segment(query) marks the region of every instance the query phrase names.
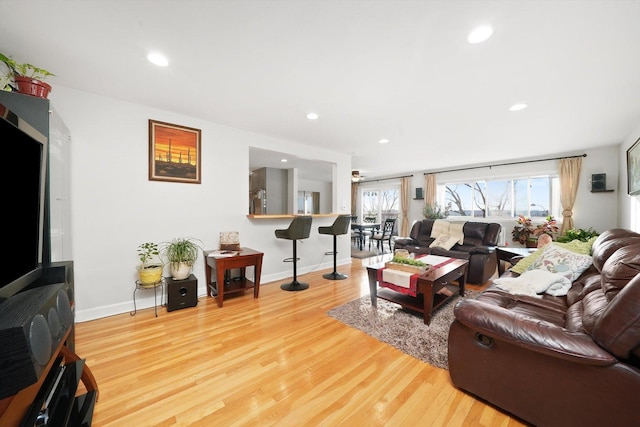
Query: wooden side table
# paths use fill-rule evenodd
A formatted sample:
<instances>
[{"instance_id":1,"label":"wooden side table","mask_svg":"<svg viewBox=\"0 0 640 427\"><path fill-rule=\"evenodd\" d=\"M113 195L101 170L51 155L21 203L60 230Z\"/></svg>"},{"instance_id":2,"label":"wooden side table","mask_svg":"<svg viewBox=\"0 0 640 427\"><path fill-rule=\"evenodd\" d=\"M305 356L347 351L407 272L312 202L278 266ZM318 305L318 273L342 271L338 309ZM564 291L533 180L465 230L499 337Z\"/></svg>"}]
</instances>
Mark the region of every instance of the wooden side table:
<instances>
[{"instance_id":1,"label":"wooden side table","mask_svg":"<svg viewBox=\"0 0 640 427\"><path fill-rule=\"evenodd\" d=\"M216 255L218 251L214 250L208 250L204 251L206 258L205 268L206 282L207 286L212 288L212 296L217 297L217 303L219 307L223 307L224 294L243 292L249 289L253 288L254 292L254 298L258 298L259 294L260 279L263 256L262 252L250 248L242 247L238 253L232 256L224 255ZM241 280L225 283L225 272L237 268L241 268ZM246 278L245 271L248 266L254 266L254 280L252 281ZM215 282L212 282L212 269L216 271L215 276Z\"/></svg>"}]
</instances>

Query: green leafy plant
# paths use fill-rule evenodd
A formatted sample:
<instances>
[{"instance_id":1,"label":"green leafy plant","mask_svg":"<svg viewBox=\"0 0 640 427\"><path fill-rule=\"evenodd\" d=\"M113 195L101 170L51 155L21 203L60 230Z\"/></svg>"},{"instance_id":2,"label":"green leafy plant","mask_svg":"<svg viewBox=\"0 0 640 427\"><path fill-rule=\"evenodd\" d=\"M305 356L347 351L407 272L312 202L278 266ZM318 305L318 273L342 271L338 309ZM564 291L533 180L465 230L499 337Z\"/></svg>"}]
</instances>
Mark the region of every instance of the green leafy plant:
<instances>
[{"instance_id":1,"label":"green leafy plant","mask_svg":"<svg viewBox=\"0 0 640 427\"><path fill-rule=\"evenodd\" d=\"M577 229L573 228L565 231L562 235L557 238L557 241L563 243L569 242L575 240L586 242L593 237L600 235L593 227L589 227L591 228L585 230L581 228Z\"/></svg>"},{"instance_id":2,"label":"green leafy plant","mask_svg":"<svg viewBox=\"0 0 640 427\"><path fill-rule=\"evenodd\" d=\"M139 258L141 262L142 268L154 267L158 265L156 262L150 265L147 263L159 255L159 249L157 244L152 242L146 242L139 245L137 250Z\"/></svg>"},{"instance_id":3,"label":"green leafy plant","mask_svg":"<svg viewBox=\"0 0 640 427\"><path fill-rule=\"evenodd\" d=\"M185 263L190 266L194 264L198 257L201 250L203 250L199 240L192 238L174 238L172 241L164 244L161 249L161 253L164 258L175 267L181 263Z\"/></svg>"},{"instance_id":4,"label":"green leafy plant","mask_svg":"<svg viewBox=\"0 0 640 427\"><path fill-rule=\"evenodd\" d=\"M411 258L403 257L393 257L392 262L400 264L405 264L414 266L423 267L427 265L427 264L422 261Z\"/></svg>"},{"instance_id":5,"label":"green leafy plant","mask_svg":"<svg viewBox=\"0 0 640 427\"><path fill-rule=\"evenodd\" d=\"M438 203L432 204L434 205L428 204L425 205L422 212L425 219L443 219L447 217L448 213L446 210L444 212Z\"/></svg>"},{"instance_id":6,"label":"green leafy plant","mask_svg":"<svg viewBox=\"0 0 640 427\"><path fill-rule=\"evenodd\" d=\"M39 80L43 80L47 77L56 75L43 68L40 68L28 63L20 63L0 52L0 61L6 65L7 70L4 74L0 76L0 89L11 91L15 90L15 77L24 77Z\"/></svg>"},{"instance_id":7,"label":"green leafy plant","mask_svg":"<svg viewBox=\"0 0 640 427\"><path fill-rule=\"evenodd\" d=\"M47 77L52 76L56 75L45 69L37 67L31 64L27 63L19 63L13 59L1 53L0 54L0 61L4 62L7 66L13 75L17 76L21 76L41 80Z\"/></svg>"},{"instance_id":8,"label":"green leafy plant","mask_svg":"<svg viewBox=\"0 0 640 427\"><path fill-rule=\"evenodd\" d=\"M543 234L547 234L553 237L559 232L555 218L551 215L547 216L544 222L534 226L531 219L520 214L512 231L512 239L524 245L526 241L530 239L535 239Z\"/></svg>"}]
</instances>

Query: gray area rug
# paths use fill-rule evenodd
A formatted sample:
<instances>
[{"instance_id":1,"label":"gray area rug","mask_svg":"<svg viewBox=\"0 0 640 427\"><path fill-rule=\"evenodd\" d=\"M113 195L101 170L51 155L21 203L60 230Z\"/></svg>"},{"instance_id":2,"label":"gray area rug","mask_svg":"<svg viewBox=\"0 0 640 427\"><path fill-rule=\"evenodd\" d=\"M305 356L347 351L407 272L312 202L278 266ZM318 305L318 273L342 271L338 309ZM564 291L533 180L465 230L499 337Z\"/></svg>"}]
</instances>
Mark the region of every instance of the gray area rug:
<instances>
[{"instance_id":1,"label":"gray area rug","mask_svg":"<svg viewBox=\"0 0 640 427\"><path fill-rule=\"evenodd\" d=\"M351 251L351 257L353 258L362 259L371 257L376 256L378 256L378 252L376 251L360 250L356 248L352 248Z\"/></svg>"},{"instance_id":2,"label":"gray area rug","mask_svg":"<svg viewBox=\"0 0 640 427\"><path fill-rule=\"evenodd\" d=\"M378 340L388 344L409 355L439 368L448 369L448 334L449 328L454 319L453 309L460 297L451 298L447 303L436 310L432 316L430 325L425 325L421 313L404 310L400 305L380 299L377 302L377 311L372 311L370 296L368 295L328 311L328 315L351 327L362 331ZM475 298L481 292L466 290L464 298Z\"/></svg>"}]
</instances>

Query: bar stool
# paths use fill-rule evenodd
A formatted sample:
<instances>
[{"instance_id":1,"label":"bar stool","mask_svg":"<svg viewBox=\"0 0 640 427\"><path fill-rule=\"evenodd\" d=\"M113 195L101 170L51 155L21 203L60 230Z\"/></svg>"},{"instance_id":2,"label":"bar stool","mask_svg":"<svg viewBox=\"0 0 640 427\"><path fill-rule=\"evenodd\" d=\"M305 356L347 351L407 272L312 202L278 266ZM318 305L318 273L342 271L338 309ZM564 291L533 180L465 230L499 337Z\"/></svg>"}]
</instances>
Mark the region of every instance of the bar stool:
<instances>
[{"instance_id":1,"label":"bar stool","mask_svg":"<svg viewBox=\"0 0 640 427\"><path fill-rule=\"evenodd\" d=\"M323 278L331 280L342 280L347 278L347 275L341 274L336 271L337 267L337 236L347 234L349 230L351 218L351 215L339 215L331 226L322 226L318 228L319 234L333 235L333 273L328 273L323 275Z\"/></svg>"},{"instance_id":2,"label":"bar stool","mask_svg":"<svg viewBox=\"0 0 640 427\"><path fill-rule=\"evenodd\" d=\"M297 241L299 240L308 238L310 234L312 220L312 216L296 216L292 221L287 229L275 229L275 236L278 238L292 240L293 242L293 257L284 259L283 262L293 262L293 278L292 282L282 284L281 289L289 291L297 291L307 289L310 285L307 283L302 283L297 281L297 256Z\"/></svg>"}]
</instances>

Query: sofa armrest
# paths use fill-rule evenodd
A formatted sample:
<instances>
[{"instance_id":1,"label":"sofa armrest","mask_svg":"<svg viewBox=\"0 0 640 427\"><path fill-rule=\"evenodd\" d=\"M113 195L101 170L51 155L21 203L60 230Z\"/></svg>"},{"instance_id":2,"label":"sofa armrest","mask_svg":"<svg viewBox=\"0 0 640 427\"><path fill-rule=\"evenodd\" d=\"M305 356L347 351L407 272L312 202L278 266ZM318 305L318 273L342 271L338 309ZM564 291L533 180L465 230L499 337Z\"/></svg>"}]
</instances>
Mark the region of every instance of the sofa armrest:
<instances>
[{"instance_id":1,"label":"sofa armrest","mask_svg":"<svg viewBox=\"0 0 640 427\"><path fill-rule=\"evenodd\" d=\"M570 332L565 329L546 322L518 314L504 308L476 300L462 300L456 306L454 310L456 320L472 330L497 340L522 347L555 358L564 359L574 363L580 363L599 366L607 366L617 363L617 358L597 345L589 335Z\"/></svg>"},{"instance_id":2,"label":"sofa armrest","mask_svg":"<svg viewBox=\"0 0 640 427\"><path fill-rule=\"evenodd\" d=\"M488 247L482 246L478 246L471 248L469 251L470 254L489 254L492 252L491 251Z\"/></svg>"},{"instance_id":3,"label":"sofa armrest","mask_svg":"<svg viewBox=\"0 0 640 427\"><path fill-rule=\"evenodd\" d=\"M403 248L407 246L418 246L419 244L417 241L411 238L401 238L399 239L395 239L394 242L394 246L399 248Z\"/></svg>"}]
</instances>

